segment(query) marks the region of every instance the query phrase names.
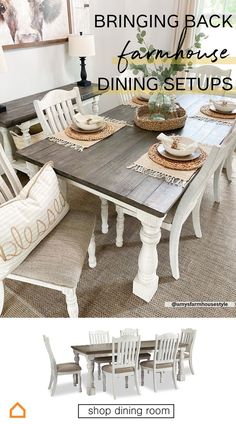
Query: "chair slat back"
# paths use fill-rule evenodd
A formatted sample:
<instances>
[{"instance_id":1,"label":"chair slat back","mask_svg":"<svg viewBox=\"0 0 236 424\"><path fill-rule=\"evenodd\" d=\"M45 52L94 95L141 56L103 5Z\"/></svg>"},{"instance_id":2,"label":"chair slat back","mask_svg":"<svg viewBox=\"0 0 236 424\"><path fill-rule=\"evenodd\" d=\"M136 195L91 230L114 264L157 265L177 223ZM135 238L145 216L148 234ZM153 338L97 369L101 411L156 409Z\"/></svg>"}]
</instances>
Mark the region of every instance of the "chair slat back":
<instances>
[{"instance_id":1,"label":"chair slat back","mask_svg":"<svg viewBox=\"0 0 236 424\"><path fill-rule=\"evenodd\" d=\"M20 191L22 188L22 186L11 164L4 151L0 143L0 167L3 171L4 175L4 179L1 175L0 178L0 205L4 203L9 200L13 199L16 195L18 195Z\"/></svg>"},{"instance_id":2,"label":"chair slat back","mask_svg":"<svg viewBox=\"0 0 236 424\"><path fill-rule=\"evenodd\" d=\"M120 329L120 334L121 338L123 336L139 336L139 331L138 329L126 328L121 330Z\"/></svg>"},{"instance_id":3,"label":"chair slat back","mask_svg":"<svg viewBox=\"0 0 236 424\"><path fill-rule=\"evenodd\" d=\"M134 78L136 78L140 80L143 76L143 72L141 71L140 70L136 76L132 71L133 70L128 70L123 73L119 75L119 79L124 83L126 78L127 79L130 79L131 85L131 90L126 90L121 88L119 91L120 98L121 102L121 104L125 105L126 104L135 96L135 93L137 96L137 92L134 91Z\"/></svg>"},{"instance_id":4,"label":"chair slat back","mask_svg":"<svg viewBox=\"0 0 236 424\"><path fill-rule=\"evenodd\" d=\"M183 329L181 330L180 343L182 343L187 344L186 351L188 352L192 351L195 340L196 334L196 330L189 328L185 329Z\"/></svg>"},{"instance_id":5,"label":"chair slat back","mask_svg":"<svg viewBox=\"0 0 236 424\"><path fill-rule=\"evenodd\" d=\"M56 368L57 370L56 363L51 347L50 342L48 337L44 335L43 337L46 348L47 351L49 356L51 367L52 372L55 373L56 373Z\"/></svg>"},{"instance_id":6,"label":"chair slat back","mask_svg":"<svg viewBox=\"0 0 236 424\"><path fill-rule=\"evenodd\" d=\"M137 369L138 365L138 360L140 349L140 336L124 336L119 338L112 338L112 365L114 373L115 369L133 367Z\"/></svg>"},{"instance_id":7,"label":"chair slat back","mask_svg":"<svg viewBox=\"0 0 236 424\"><path fill-rule=\"evenodd\" d=\"M72 123L73 117L77 111L82 113L83 111L82 103L78 87L74 87L71 91L61 90L53 90L46 94L42 100L38 100L34 101L34 105L38 118L46 136L49 136L55 133L62 131Z\"/></svg>"},{"instance_id":8,"label":"chair slat back","mask_svg":"<svg viewBox=\"0 0 236 424\"><path fill-rule=\"evenodd\" d=\"M181 199L177 208L173 222L173 224L179 220L184 223L185 221L192 211L196 205L198 201L204 193L207 183L214 173L222 164L228 156L229 152L236 147L236 129L233 130L229 132L224 141L223 145L219 146L212 146L212 147L207 159L199 172L192 182L189 185Z\"/></svg>"},{"instance_id":9,"label":"chair slat back","mask_svg":"<svg viewBox=\"0 0 236 424\"><path fill-rule=\"evenodd\" d=\"M109 343L110 339L109 333L108 331L96 330L98 331L93 331L89 332L90 345L91 344L98 344Z\"/></svg>"},{"instance_id":10,"label":"chair slat back","mask_svg":"<svg viewBox=\"0 0 236 424\"><path fill-rule=\"evenodd\" d=\"M176 359L179 343L179 335L177 334L168 333L160 336L156 335L155 349L154 354L154 369L156 368L156 364L163 363L173 363Z\"/></svg>"},{"instance_id":11,"label":"chair slat back","mask_svg":"<svg viewBox=\"0 0 236 424\"><path fill-rule=\"evenodd\" d=\"M200 78L201 86L206 83L208 77L210 80L214 77L220 77L218 78L226 77L230 77L231 73L231 69L223 69L217 66L213 65L202 65L204 66L200 66L196 67L190 71L191 75L193 75L197 78ZM195 88L197 85L197 81L193 84Z\"/></svg>"}]
</instances>

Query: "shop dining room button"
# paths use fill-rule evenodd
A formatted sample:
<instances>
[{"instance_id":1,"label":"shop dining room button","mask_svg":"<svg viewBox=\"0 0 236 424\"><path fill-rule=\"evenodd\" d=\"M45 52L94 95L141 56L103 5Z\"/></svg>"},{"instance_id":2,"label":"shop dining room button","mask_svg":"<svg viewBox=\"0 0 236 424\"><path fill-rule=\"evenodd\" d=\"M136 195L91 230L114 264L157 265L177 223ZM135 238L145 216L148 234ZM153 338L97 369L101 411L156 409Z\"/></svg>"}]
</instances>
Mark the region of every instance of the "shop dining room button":
<instances>
[{"instance_id":1,"label":"shop dining room button","mask_svg":"<svg viewBox=\"0 0 236 424\"><path fill-rule=\"evenodd\" d=\"M26 418L26 409L18 402L16 402L10 409L10 418Z\"/></svg>"}]
</instances>

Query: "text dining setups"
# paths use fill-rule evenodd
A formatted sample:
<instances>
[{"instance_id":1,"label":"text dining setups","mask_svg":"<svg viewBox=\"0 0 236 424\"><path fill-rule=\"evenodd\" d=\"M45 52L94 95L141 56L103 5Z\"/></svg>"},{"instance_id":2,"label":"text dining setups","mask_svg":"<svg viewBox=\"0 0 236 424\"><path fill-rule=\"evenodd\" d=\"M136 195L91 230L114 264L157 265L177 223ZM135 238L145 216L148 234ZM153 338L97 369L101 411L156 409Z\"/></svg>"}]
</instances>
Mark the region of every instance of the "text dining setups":
<instances>
[{"instance_id":1,"label":"text dining setups","mask_svg":"<svg viewBox=\"0 0 236 424\"><path fill-rule=\"evenodd\" d=\"M154 48L143 53L138 49L132 49L130 40L127 41L121 53L117 55L118 73L123 74L133 60L137 64L140 59L140 64L147 63L152 59L157 62L161 60L167 61L175 61L184 60L189 61L196 59L198 64L207 59L211 63L216 64L218 60L224 60L231 55L227 48L220 50L216 48L209 52L205 52L200 49L191 49L183 50L183 46L187 33L188 28L212 28L229 28L234 28L231 21L232 15L223 15L213 14L209 16L201 15L197 17L193 15L185 15L183 30L182 30L176 51L172 52L168 52L162 49ZM100 29L105 28L116 30L127 28L174 28L179 27L180 23L177 15L135 15L103 15L99 14L95 16L95 27ZM218 77L207 78L203 83L200 78L192 77L179 77L173 78L169 77L165 79L163 88L168 91L179 91L190 90L194 87L201 91L212 90L222 85L223 90L228 91L233 89L232 79L229 76L222 79ZM155 77L134 78L125 78L113 77L110 79L102 77L98 78L99 89L110 89L115 91L137 89L155 91L158 87L158 79Z\"/></svg>"}]
</instances>

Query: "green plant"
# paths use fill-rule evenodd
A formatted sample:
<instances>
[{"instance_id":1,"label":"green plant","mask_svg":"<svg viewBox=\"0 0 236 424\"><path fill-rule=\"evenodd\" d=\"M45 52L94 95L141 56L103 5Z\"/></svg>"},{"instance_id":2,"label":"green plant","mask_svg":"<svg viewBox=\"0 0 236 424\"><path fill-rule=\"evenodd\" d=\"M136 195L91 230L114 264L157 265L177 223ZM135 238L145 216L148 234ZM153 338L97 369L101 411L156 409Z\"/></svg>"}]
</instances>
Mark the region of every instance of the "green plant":
<instances>
[{"instance_id":1,"label":"green plant","mask_svg":"<svg viewBox=\"0 0 236 424\"><path fill-rule=\"evenodd\" d=\"M134 75L137 75L139 71L143 71L144 77L156 77L158 81L160 87L162 87L165 82L166 78L173 78L178 72L191 70L192 64L191 60L187 59L186 58L187 53L191 50L194 51L194 49L201 49L201 40L207 38L204 33L200 33L195 36L194 44L190 48L183 50L184 56L185 58L179 57L178 59L172 58L170 59L171 54L167 51L162 51L162 56L166 55L167 57L162 57L162 64L158 66L155 62L155 56L156 50L152 44L148 45L145 39L146 35L146 31L138 28L138 32L136 36L137 40L140 45L139 51L146 57L147 64L137 64L131 63L129 67L133 71Z\"/></svg>"}]
</instances>

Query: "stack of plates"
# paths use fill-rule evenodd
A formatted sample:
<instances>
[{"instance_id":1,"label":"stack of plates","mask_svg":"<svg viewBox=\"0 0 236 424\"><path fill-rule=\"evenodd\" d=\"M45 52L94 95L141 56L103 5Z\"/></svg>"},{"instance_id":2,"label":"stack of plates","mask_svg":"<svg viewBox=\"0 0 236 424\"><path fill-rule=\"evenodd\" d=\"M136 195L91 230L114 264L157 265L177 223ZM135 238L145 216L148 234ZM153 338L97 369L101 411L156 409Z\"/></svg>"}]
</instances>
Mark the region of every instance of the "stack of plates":
<instances>
[{"instance_id":1,"label":"stack of plates","mask_svg":"<svg viewBox=\"0 0 236 424\"><path fill-rule=\"evenodd\" d=\"M78 114L74 116L73 120L74 122L70 125L71 129L77 132L86 133L95 133L103 130L107 124L104 119L105 118L95 115L83 115L79 113Z\"/></svg>"},{"instance_id":2,"label":"stack of plates","mask_svg":"<svg viewBox=\"0 0 236 424\"><path fill-rule=\"evenodd\" d=\"M192 154L185 156L176 156L171 154L166 151L164 146L163 144L159 144L157 147L157 151L159 154L167 159L177 161L189 161L194 160L200 157L201 153L201 151L198 147Z\"/></svg>"}]
</instances>

